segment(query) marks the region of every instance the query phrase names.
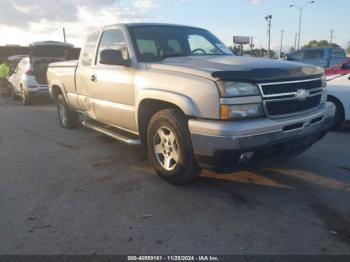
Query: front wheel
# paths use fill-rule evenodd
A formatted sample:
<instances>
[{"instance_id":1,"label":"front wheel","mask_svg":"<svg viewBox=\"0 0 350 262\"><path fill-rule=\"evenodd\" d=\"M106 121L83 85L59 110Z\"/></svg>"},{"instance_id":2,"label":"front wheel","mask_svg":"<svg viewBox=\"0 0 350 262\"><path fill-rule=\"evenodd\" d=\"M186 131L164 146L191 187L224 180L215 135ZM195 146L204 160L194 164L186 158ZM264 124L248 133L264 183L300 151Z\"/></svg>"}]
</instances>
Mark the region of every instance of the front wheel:
<instances>
[{"instance_id":1,"label":"front wheel","mask_svg":"<svg viewBox=\"0 0 350 262\"><path fill-rule=\"evenodd\" d=\"M199 174L200 170L195 160L190 135L186 120L182 113L175 109L166 109L158 112L152 117L147 130L147 142L148 156L158 175L162 178L171 183L179 185L188 183L194 180Z\"/></svg>"},{"instance_id":2,"label":"front wheel","mask_svg":"<svg viewBox=\"0 0 350 262\"><path fill-rule=\"evenodd\" d=\"M62 94L59 94L56 99L56 104L58 115L59 122L62 127L64 128L71 129L77 127L79 124L79 117L78 113L71 110L69 108Z\"/></svg>"},{"instance_id":3,"label":"front wheel","mask_svg":"<svg viewBox=\"0 0 350 262\"><path fill-rule=\"evenodd\" d=\"M339 130L345 120L345 116L344 109L341 103L337 100L331 97L328 100L334 104L336 108L335 119L334 123L331 129L333 131Z\"/></svg>"}]
</instances>

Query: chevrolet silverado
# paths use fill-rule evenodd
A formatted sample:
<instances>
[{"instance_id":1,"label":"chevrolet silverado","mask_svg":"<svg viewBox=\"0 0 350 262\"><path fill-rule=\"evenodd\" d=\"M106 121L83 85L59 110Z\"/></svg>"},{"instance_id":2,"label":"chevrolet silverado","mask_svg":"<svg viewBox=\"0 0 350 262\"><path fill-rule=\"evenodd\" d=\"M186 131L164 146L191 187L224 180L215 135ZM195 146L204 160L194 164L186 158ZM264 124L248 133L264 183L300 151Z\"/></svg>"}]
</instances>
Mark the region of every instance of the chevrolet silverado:
<instances>
[{"instance_id":1,"label":"chevrolet silverado","mask_svg":"<svg viewBox=\"0 0 350 262\"><path fill-rule=\"evenodd\" d=\"M49 65L48 74L49 91L57 106L60 125L65 128L73 128L79 124L79 114L84 115L83 125L131 145L142 145L146 151L149 159L157 173L167 181L176 184L182 184L192 181L199 173L201 168L233 166L252 159L272 159L289 158L300 154L325 135L334 122L335 106L327 101L326 80L321 69L310 65L269 59L252 58L235 56L220 40L208 31L200 28L176 25L135 23L111 25L89 35L81 52L79 60L54 63Z\"/></svg>"}]
</instances>

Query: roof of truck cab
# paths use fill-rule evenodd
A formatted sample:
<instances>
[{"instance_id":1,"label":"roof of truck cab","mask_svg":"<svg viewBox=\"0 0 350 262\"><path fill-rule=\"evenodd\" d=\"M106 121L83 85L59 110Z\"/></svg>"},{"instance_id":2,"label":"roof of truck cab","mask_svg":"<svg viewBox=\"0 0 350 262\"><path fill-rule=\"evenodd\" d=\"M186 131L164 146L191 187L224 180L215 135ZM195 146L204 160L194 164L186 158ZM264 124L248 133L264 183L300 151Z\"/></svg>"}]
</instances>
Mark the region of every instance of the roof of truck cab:
<instances>
[{"instance_id":1,"label":"roof of truck cab","mask_svg":"<svg viewBox=\"0 0 350 262\"><path fill-rule=\"evenodd\" d=\"M184 27L198 29L206 30L204 29L199 27L184 25L176 24L158 23L119 23L117 24L109 25L103 28L104 30L112 28L116 26L136 27L141 26L163 26Z\"/></svg>"},{"instance_id":2,"label":"roof of truck cab","mask_svg":"<svg viewBox=\"0 0 350 262\"><path fill-rule=\"evenodd\" d=\"M72 44L56 41L37 41L39 42L34 42L29 45L30 47L45 46L60 46L69 47L73 48L74 46Z\"/></svg>"}]
</instances>

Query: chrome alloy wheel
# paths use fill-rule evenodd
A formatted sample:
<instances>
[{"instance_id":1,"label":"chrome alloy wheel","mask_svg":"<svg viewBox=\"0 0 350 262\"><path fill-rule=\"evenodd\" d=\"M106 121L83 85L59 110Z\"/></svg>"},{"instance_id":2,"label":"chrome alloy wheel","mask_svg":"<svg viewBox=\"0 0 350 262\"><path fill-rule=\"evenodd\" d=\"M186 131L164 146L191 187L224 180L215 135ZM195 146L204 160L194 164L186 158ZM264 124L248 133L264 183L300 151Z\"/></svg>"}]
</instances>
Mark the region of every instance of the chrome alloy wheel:
<instances>
[{"instance_id":1,"label":"chrome alloy wheel","mask_svg":"<svg viewBox=\"0 0 350 262\"><path fill-rule=\"evenodd\" d=\"M173 171L176 167L178 163L179 159L179 148L174 133L168 127L164 127L159 128L155 134L153 138L153 144L154 152L159 163L165 170L169 171Z\"/></svg>"}]
</instances>

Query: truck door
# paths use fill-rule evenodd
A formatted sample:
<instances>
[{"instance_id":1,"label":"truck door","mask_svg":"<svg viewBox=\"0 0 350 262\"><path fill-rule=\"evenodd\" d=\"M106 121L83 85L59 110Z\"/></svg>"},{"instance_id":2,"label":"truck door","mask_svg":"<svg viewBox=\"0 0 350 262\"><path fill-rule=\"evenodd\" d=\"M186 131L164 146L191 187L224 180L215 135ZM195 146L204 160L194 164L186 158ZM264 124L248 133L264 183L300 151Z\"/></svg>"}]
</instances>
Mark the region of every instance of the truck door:
<instances>
[{"instance_id":1,"label":"truck door","mask_svg":"<svg viewBox=\"0 0 350 262\"><path fill-rule=\"evenodd\" d=\"M95 53L100 33L94 33L89 35L86 41L85 45L82 49L77 69L76 70L76 90L79 108L81 110L86 112L91 118L95 119L94 113L92 107L92 102L90 98L91 88L91 84L90 77L92 74L92 69L94 58Z\"/></svg>"},{"instance_id":2,"label":"truck door","mask_svg":"<svg viewBox=\"0 0 350 262\"><path fill-rule=\"evenodd\" d=\"M121 29L115 28L117 29L109 29L103 32L96 54L95 64L92 68L90 78L90 98L92 102L93 110L97 120L101 122L115 126L130 131L136 131L134 88L134 81L135 71L134 67L114 65L104 65L100 64L100 55L103 50L108 49L113 49L122 51L123 56L126 60L128 57L128 50L124 33Z\"/></svg>"}]
</instances>

